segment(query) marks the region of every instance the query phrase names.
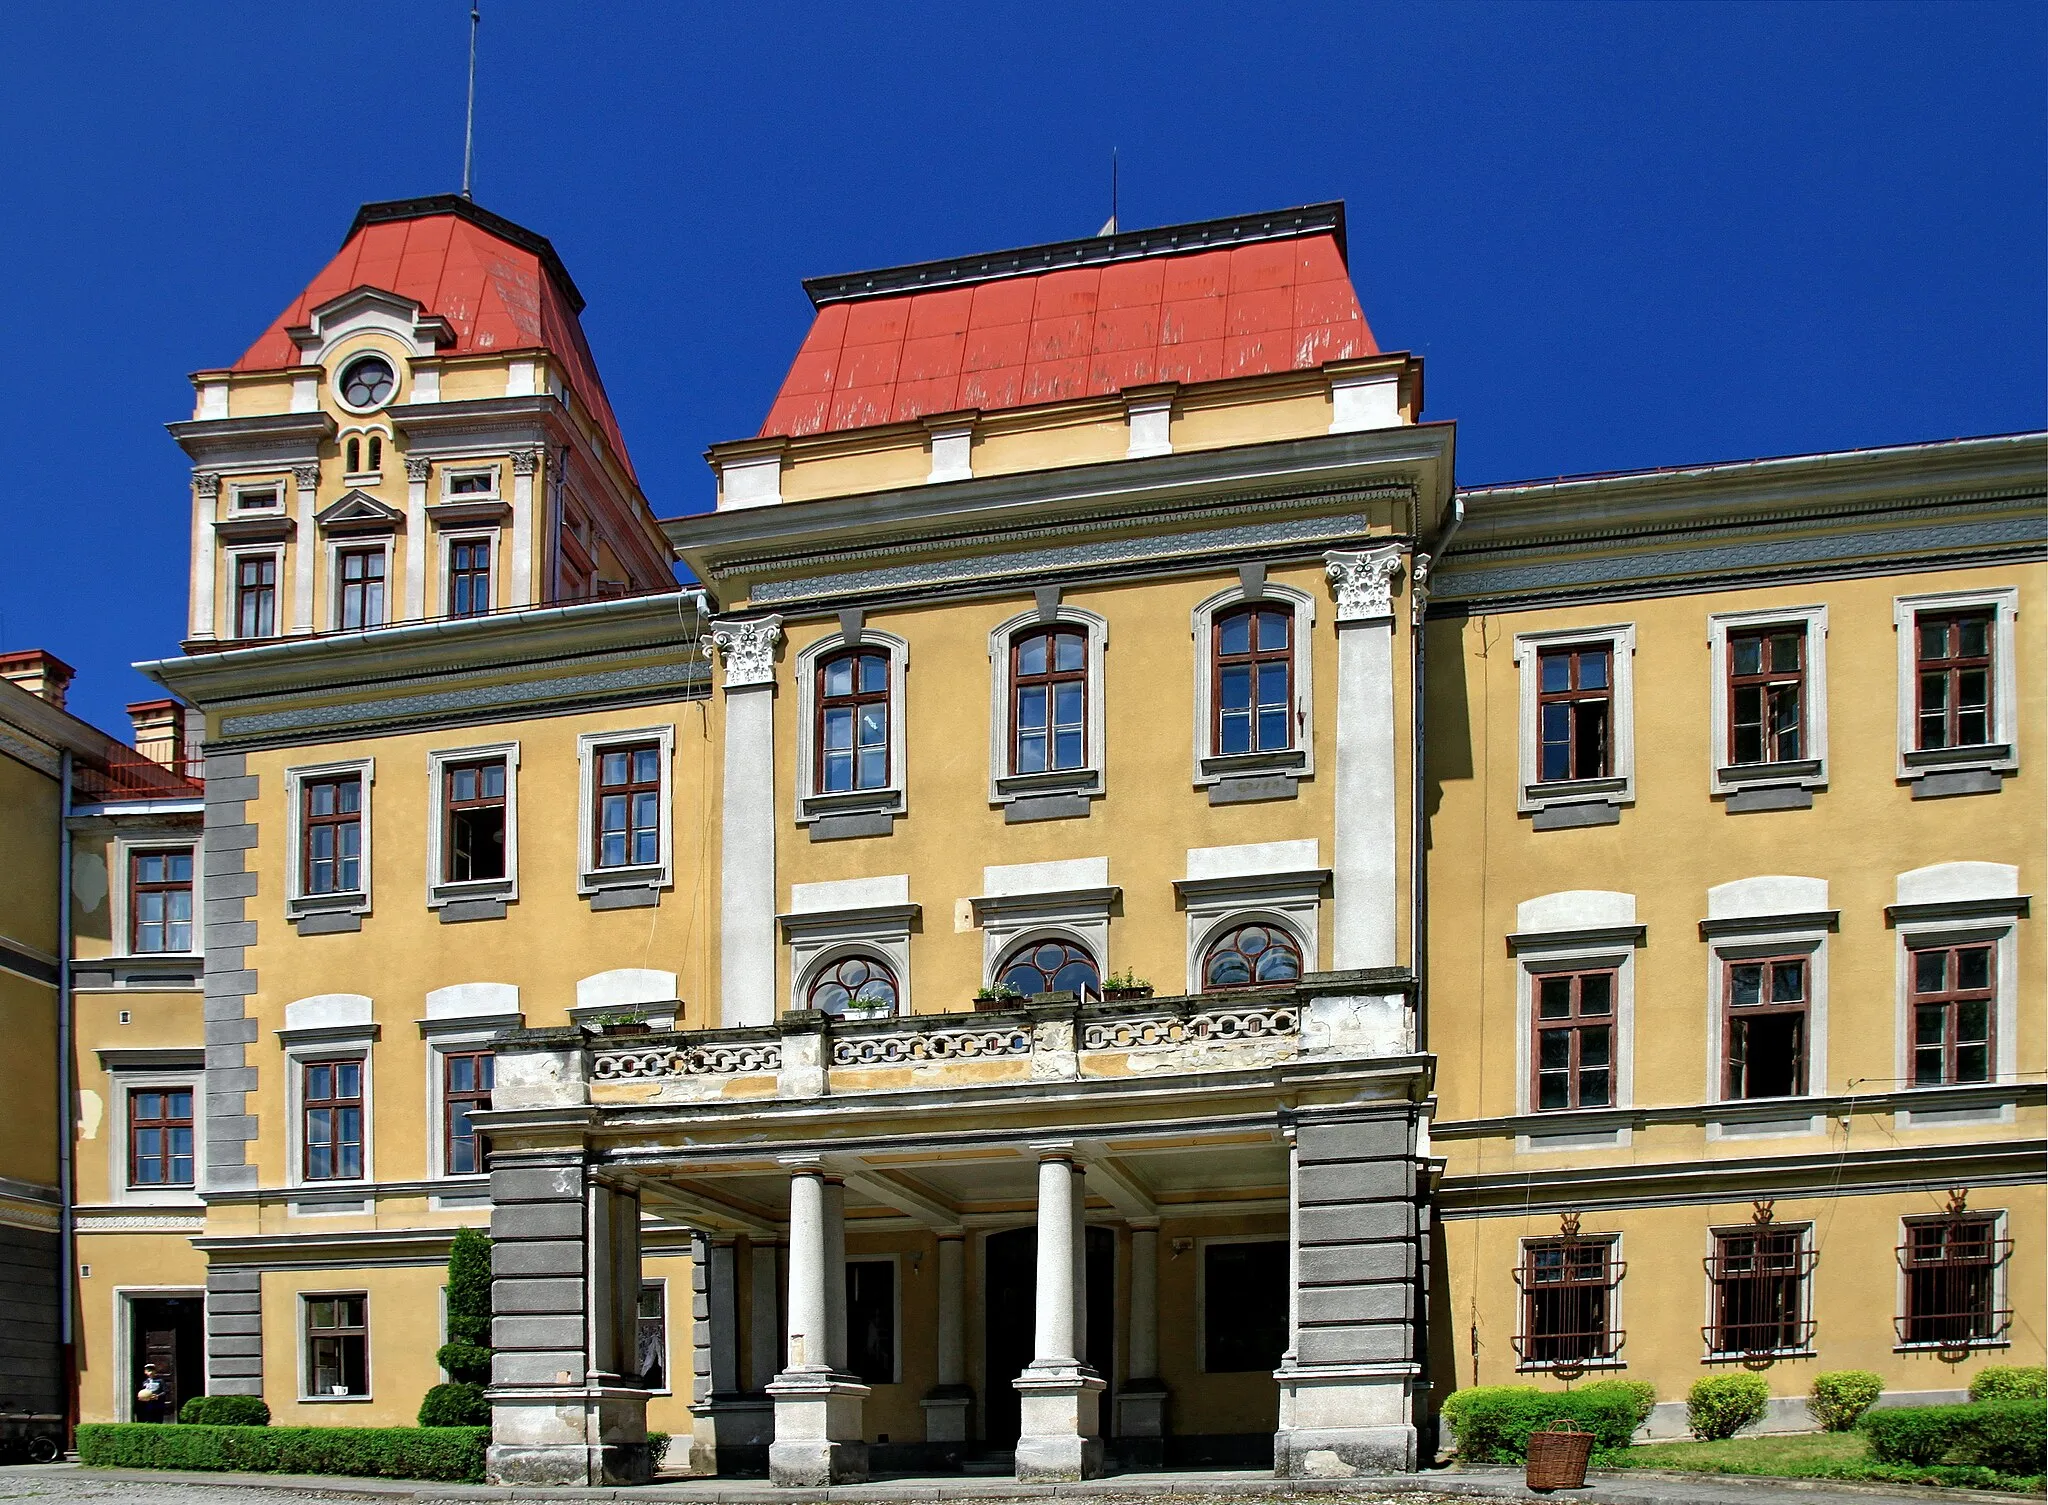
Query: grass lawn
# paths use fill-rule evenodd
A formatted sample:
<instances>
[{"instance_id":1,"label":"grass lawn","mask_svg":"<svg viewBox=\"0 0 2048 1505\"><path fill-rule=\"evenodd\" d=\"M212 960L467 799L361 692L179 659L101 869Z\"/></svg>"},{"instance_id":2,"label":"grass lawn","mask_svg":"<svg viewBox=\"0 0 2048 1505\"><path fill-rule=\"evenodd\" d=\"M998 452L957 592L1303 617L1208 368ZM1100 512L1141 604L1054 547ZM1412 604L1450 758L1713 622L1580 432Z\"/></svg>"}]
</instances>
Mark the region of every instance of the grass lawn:
<instances>
[{"instance_id":1,"label":"grass lawn","mask_svg":"<svg viewBox=\"0 0 2048 1505\"><path fill-rule=\"evenodd\" d=\"M1712 1442L1678 1441L1639 1445L1598 1458L1597 1468L1637 1468L1789 1478L1828 1478L1946 1486L2041 1489L2040 1477L2024 1481L2004 1478L1977 1467L1919 1467L1881 1464L1870 1458L1865 1438L1857 1432L1753 1436Z\"/></svg>"}]
</instances>

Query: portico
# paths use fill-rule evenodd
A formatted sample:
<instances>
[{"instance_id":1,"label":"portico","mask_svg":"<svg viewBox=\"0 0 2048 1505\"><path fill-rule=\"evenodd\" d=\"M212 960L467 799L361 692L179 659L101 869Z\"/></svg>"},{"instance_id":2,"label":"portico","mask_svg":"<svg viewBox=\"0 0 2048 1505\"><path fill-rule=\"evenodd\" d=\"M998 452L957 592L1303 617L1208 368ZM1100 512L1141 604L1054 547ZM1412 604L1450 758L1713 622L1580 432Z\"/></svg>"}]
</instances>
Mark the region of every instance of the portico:
<instances>
[{"instance_id":1,"label":"portico","mask_svg":"<svg viewBox=\"0 0 2048 1505\"><path fill-rule=\"evenodd\" d=\"M1418 1130L1429 1066L1413 1049L1410 982L1395 968L1231 995L1084 1005L1056 994L998 1012L855 1021L794 1014L773 1028L596 1038L580 1031L526 1031L502 1037L492 1114L498 1322L492 1475L508 1482L630 1480L645 1472L644 1394L618 1385L615 1347L630 1318L640 1217L694 1228L702 1260L693 1461L702 1470L761 1472L788 1486L858 1481L875 1469L942 1469L1014 1447L1017 1478L1050 1482L1095 1476L1110 1456L1156 1466L1175 1447L1223 1446L1216 1417L1277 1417L1274 1457L1283 1473L1407 1466L1415 1455L1410 1393L1419 1371ZM1242 1333L1202 1334L1207 1280L1264 1267L1270 1278L1220 1298L1255 1331L1261 1302L1272 1305L1274 1349L1250 1365Z\"/></svg>"}]
</instances>

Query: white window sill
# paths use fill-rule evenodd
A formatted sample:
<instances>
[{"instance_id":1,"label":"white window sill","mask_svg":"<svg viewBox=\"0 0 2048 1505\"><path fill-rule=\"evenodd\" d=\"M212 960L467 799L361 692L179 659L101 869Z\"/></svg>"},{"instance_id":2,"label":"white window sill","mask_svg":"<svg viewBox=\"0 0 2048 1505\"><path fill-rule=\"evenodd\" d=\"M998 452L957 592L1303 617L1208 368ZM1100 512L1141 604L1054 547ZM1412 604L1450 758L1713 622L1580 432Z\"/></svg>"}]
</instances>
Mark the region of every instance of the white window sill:
<instances>
[{"instance_id":1,"label":"white window sill","mask_svg":"<svg viewBox=\"0 0 2048 1505\"><path fill-rule=\"evenodd\" d=\"M799 824L806 824L823 818L842 815L875 814L902 814L906 804L904 792L900 787L803 796L796 818Z\"/></svg>"},{"instance_id":2,"label":"white window sill","mask_svg":"<svg viewBox=\"0 0 2048 1505\"><path fill-rule=\"evenodd\" d=\"M517 875L509 875L502 878L437 882L429 887L428 904L430 908L439 908L452 903L482 899L515 900L518 896Z\"/></svg>"},{"instance_id":3,"label":"white window sill","mask_svg":"<svg viewBox=\"0 0 2048 1505\"><path fill-rule=\"evenodd\" d=\"M349 486L369 486L381 484L384 475L381 470L346 472L342 478L342 484Z\"/></svg>"},{"instance_id":4,"label":"white window sill","mask_svg":"<svg viewBox=\"0 0 2048 1505\"><path fill-rule=\"evenodd\" d=\"M1552 781L1525 785L1522 794L1521 810L1525 813L1556 805L1587 803L1625 804L1633 801L1634 793L1631 779L1616 776L1593 779Z\"/></svg>"},{"instance_id":5,"label":"white window sill","mask_svg":"<svg viewBox=\"0 0 2048 1505\"><path fill-rule=\"evenodd\" d=\"M1212 783L1227 777L1262 774L1270 774L1299 779L1308 776L1306 752L1298 747L1280 750L1232 754L1209 754L1200 759L1200 784Z\"/></svg>"},{"instance_id":6,"label":"white window sill","mask_svg":"<svg viewBox=\"0 0 2048 1505\"><path fill-rule=\"evenodd\" d=\"M1041 773L1005 775L996 781L997 803L1007 803L1020 799L1062 794L1077 794L1095 797L1104 794L1104 781L1101 771L1093 766L1071 769L1054 770Z\"/></svg>"},{"instance_id":7,"label":"white window sill","mask_svg":"<svg viewBox=\"0 0 2048 1505\"><path fill-rule=\"evenodd\" d=\"M369 914L371 905L369 894L363 890L313 895L294 895L287 898L285 915L289 921L320 914Z\"/></svg>"},{"instance_id":8,"label":"white window sill","mask_svg":"<svg viewBox=\"0 0 2048 1505\"><path fill-rule=\"evenodd\" d=\"M658 864L646 865L611 867L586 870L579 875L579 893L586 896L609 890L643 888L668 888L672 882L666 866Z\"/></svg>"},{"instance_id":9,"label":"white window sill","mask_svg":"<svg viewBox=\"0 0 2048 1505\"><path fill-rule=\"evenodd\" d=\"M1715 770L1715 790L1722 793L1740 789L1771 787L1799 787L1819 790L1826 787L1827 775L1824 759L1804 759L1768 763L1723 765Z\"/></svg>"},{"instance_id":10,"label":"white window sill","mask_svg":"<svg viewBox=\"0 0 2048 1505\"><path fill-rule=\"evenodd\" d=\"M357 1404L368 1403L374 1400L373 1396L366 1394L341 1396L331 1395L302 1395L297 1398L299 1404Z\"/></svg>"}]
</instances>

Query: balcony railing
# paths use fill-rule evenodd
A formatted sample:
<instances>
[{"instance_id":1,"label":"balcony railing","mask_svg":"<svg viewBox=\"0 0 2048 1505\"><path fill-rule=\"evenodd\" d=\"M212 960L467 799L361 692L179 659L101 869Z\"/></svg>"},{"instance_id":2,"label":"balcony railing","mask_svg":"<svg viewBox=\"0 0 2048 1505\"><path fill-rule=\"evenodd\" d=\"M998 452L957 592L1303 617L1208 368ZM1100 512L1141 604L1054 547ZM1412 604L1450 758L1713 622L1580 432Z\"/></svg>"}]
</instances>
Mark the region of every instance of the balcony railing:
<instances>
[{"instance_id":1,"label":"balcony railing","mask_svg":"<svg viewBox=\"0 0 2048 1505\"><path fill-rule=\"evenodd\" d=\"M147 758L99 763L80 761L73 766L74 799L80 803L114 803L203 798L202 763L198 758L184 758L172 767Z\"/></svg>"}]
</instances>

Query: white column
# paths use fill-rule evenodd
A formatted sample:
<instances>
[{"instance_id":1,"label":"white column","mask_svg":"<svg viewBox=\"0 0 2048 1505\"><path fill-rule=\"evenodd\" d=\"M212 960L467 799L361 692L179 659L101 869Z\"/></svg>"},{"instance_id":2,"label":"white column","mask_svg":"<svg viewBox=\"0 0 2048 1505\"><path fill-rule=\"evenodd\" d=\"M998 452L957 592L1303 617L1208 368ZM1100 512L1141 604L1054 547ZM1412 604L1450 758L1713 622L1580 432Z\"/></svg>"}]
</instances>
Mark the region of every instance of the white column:
<instances>
[{"instance_id":1,"label":"white column","mask_svg":"<svg viewBox=\"0 0 2048 1505\"><path fill-rule=\"evenodd\" d=\"M511 589L509 604L517 606L536 604L533 576L533 542L536 535L534 512L534 477L538 466L539 452L533 449L513 451L511 458L513 471Z\"/></svg>"},{"instance_id":2,"label":"white column","mask_svg":"<svg viewBox=\"0 0 2048 1505\"><path fill-rule=\"evenodd\" d=\"M721 990L719 1023L726 1028L772 1024L775 1010L775 882L774 653L781 636L779 616L720 624L712 638L724 655L725 729L721 863Z\"/></svg>"},{"instance_id":3,"label":"white column","mask_svg":"<svg viewBox=\"0 0 2048 1505\"><path fill-rule=\"evenodd\" d=\"M823 1186L824 1206L825 1270L824 1276L829 1365L835 1373L846 1374L848 1365L846 1260L844 1215L845 1193L844 1182L835 1177L826 1177Z\"/></svg>"},{"instance_id":4,"label":"white column","mask_svg":"<svg viewBox=\"0 0 2048 1505\"><path fill-rule=\"evenodd\" d=\"M1084 1179L1069 1146L1042 1146L1039 1165L1034 1358L1013 1384L1020 1394L1021 1425L1016 1457L1016 1477L1022 1482L1071 1482L1099 1475L1102 1464L1099 1410L1104 1381L1084 1363L1086 1301Z\"/></svg>"},{"instance_id":5,"label":"white column","mask_svg":"<svg viewBox=\"0 0 2048 1505\"><path fill-rule=\"evenodd\" d=\"M1324 558L1337 600L1338 668L1333 882L1332 967L1339 971L1398 966L1398 915L1404 890L1398 879L1396 836L1399 816L1392 587L1402 568L1401 548L1392 545L1360 553L1331 553Z\"/></svg>"},{"instance_id":6,"label":"white column","mask_svg":"<svg viewBox=\"0 0 2048 1505\"><path fill-rule=\"evenodd\" d=\"M200 471L194 474L194 501L188 635L194 639L212 639L215 635L216 571L217 564L214 523L217 510L220 479L216 473ZM232 616L233 604L231 599L228 611Z\"/></svg>"},{"instance_id":7,"label":"white column","mask_svg":"<svg viewBox=\"0 0 2048 1505\"><path fill-rule=\"evenodd\" d=\"M774 1403L774 1429L769 1451L770 1477L775 1484L788 1487L815 1487L865 1481L868 1466L861 1408L869 1387L833 1369L844 1363L844 1263L843 1186L828 1180L815 1159L785 1160L791 1168L788 1363L766 1390Z\"/></svg>"},{"instance_id":8,"label":"white column","mask_svg":"<svg viewBox=\"0 0 2048 1505\"><path fill-rule=\"evenodd\" d=\"M1156 1377L1157 1369L1157 1250L1158 1230L1156 1224L1133 1224L1131 1228L1129 1301L1128 1372L1133 1380Z\"/></svg>"},{"instance_id":9,"label":"white column","mask_svg":"<svg viewBox=\"0 0 2048 1505\"><path fill-rule=\"evenodd\" d=\"M315 518L320 466L316 463L294 466L296 530L293 546L294 565L290 632L305 635L314 630L316 565L321 551Z\"/></svg>"},{"instance_id":10,"label":"white column","mask_svg":"<svg viewBox=\"0 0 2048 1505\"><path fill-rule=\"evenodd\" d=\"M788 1298L789 1326L785 1372L826 1370L830 1368L826 1274L827 1264L825 1186L821 1170L799 1169L793 1174L790 1195L789 1289Z\"/></svg>"},{"instance_id":11,"label":"white column","mask_svg":"<svg viewBox=\"0 0 2048 1505\"><path fill-rule=\"evenodd\" d=\"M781 1329L780 1276L777 1245L757 1241L752 1245L751 1258L752 1275L750 1338L750 1381L753 1389L760 1390L775 1374L781 1347Z\"/></svg>"},{"instance_id":12,"label":"white column","mask_svg":"<svg viewBox=\"0 0 2048 1505\"><path fill-rule=\"evenodd\" d=\"M1085 1300L1085 1271L1076 1255L1078 1235L1075 1201L1076 1168L1069 1159L1047 1156L1039 1164L1037 1211L1036 1301L1033 1368L1076 1367L1080 1361L1076 1330L1077 1302Z\"/></svg>"},{"instance_id":13,"label":"white column","mask_svg":"<svg viewBox=\"0 0 2048 1505\"><path fill-rule=\"evenodd\" d=\"M428 520L426 511L431 462L428 458L408 456L405 461L407 481L406 526L407 530L406 561L407 576L405 589L406 617L416 621L426 614L426 572Z\"/></svg>"}]
</instances>

